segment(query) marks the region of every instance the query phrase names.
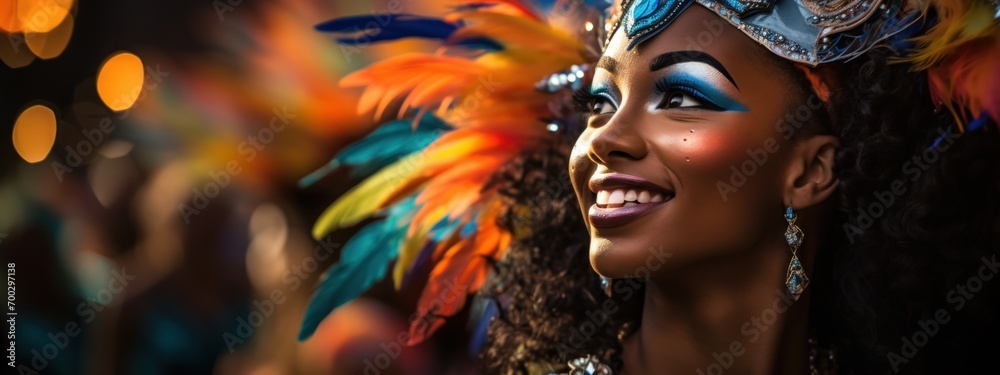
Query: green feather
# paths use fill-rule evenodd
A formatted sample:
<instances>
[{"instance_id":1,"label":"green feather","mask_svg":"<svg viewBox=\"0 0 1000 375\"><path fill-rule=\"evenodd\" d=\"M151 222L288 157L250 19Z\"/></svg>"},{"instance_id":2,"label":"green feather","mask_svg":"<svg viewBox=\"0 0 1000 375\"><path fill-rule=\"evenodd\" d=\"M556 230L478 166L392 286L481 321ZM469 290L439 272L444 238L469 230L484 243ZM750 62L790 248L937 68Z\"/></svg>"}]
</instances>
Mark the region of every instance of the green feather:
<instances>
[{"instance_id":1,"label":"green feather","mask_svg":"<svg viewBox=\"0 0 1000 375\"><path fill-rule=\"evenodd\" d=\"M418 172L421 168L423 157L422 152L415 152L376 173L343 195L322 213L313 228L312 234L314 238L319 239L331 231L351 226L372 215L380 208L386 199L394 193L397 186Z\"/></svg>"},{"instance_id":2,"label":"green feather","mask_svg":"<svg viewBox=\"0 0 1000 375\"><path fill-rule=\"evenodd\" d=\"M350 177L357 178L367 176L389 165L393 162L404 156L424 149L442 134L451 128L441 120L431 115L423 115L414 129L414 119L405 119L389 122L382 125L369 135L343 149L338 155L325 165L299 181L300 187L305 188L342 166L351 166Z\"/></svg>"},{"instance_id":3,"label":"green feather","mask_svg":"<svg viewBox=\"0 0 1000 375\"><path fill-rule=\"evenodd\" d=\"M355 299L377 282L385 278L389 262L396 258L398 250L406 234L407 228L414 213L415 195L391 207L388 216L385 220L365 226L345 244L339 262L327 272L327 277L322 281L308 306L298 337L300 341L307 339L312 335L323 320L336 308Z\"/></svg>"}]
</instances>

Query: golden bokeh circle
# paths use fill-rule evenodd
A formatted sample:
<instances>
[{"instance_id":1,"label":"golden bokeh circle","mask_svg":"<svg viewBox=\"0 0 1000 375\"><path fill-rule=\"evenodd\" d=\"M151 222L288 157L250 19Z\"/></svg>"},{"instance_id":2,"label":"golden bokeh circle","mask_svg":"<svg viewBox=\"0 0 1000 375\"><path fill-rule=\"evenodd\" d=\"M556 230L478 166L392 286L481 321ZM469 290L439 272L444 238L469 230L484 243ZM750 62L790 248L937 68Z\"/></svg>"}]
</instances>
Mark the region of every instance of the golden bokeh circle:
<instances>
[{"instance_id":1,"label":"golden bokeh circle","mask_svg":"<svg viewBox=\"0 0 1000 375\"><path fill-rule=\"evenodd\" d=\"M16 9L18 21L22 24L24 33L47 33L54 29L63 22L65 18L69 15L73 5L73 0L17 0Z\"/></svg>"},{"instance_id":2,"label":"golden bokeh circle","mask_svg":"<svg viewBox=\"0 0 1000 375\"><path fill-rule=\"evenodd\" d=\"M57 27L46 33L40 33L28 34L25 38L25 42L32 53L42 59L51 59L59 56L65 49L69 42L73 32L74 18L70 15L65 18Z\"/></svg>"},{"instance_id":3,"label":"golden bokeh circle","mask_svg":"<svg viewBox=\"0 0 1000 375\"><path fill-rule=\"evenodd\" d=\"M143 63L139 57L129 52L119 52L104 62L99 71L96 84L99 96L107 107L114 111L122 111L131 107L138 98L142 88L144 79Z\"/></svg>"},{"instance_id":4,"label":"golden bokeh circle","mask_svg":"<svg viewBox=\"0 0 1000 375\"><path fill-rule=\"evenodd\" d=\"M23 24L19 20L17 11L18 7L18 0L5 0L0 3L0 29L1 29L8 33L17 33L22 32L24 28Z\"/></svg>"},{"instance_id":5,"label":"golden bokeh circle","mask_svg":"<svg viewBox=\"0 0 1000 375\"><path fill-rule=\"evenodd\" d=\"M36 163L45 159L53 146L56 135L56 119L55 112L47 106L39 104L30 107L21 112L13 127L12 139L15 150L24 160L30 163Z\"/></svg>"}]
</instances>

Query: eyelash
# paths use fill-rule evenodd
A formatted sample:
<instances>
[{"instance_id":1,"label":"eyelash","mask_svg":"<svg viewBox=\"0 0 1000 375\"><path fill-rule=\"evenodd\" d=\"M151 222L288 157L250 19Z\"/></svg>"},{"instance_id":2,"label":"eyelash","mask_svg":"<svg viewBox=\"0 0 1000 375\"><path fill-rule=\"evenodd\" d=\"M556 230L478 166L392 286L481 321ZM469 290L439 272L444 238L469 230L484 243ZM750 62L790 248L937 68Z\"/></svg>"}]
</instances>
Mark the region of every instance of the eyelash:
<instances>
[{"instance_id":1,"label":"eyelash","mask_svg":"<svg viewBox=\"0 0 1000 375\"><path fill-rule=\"evenodd\" d=\"M679 93L689 96L699 102L698 106L674 108L675 109L701 109L715 111L722 111L725 109L713 103L703 94L699 91L686 85L670 84L666 78L656 81L655 86L656 93L663 96L658 108L663 109L667 109L667 103L671 96L670 94Z\"/></svg>"},{"instance_id":2,"label":"eyelash","mask_svg":"<svg viewBox=\"0 0 1000 375\"><path fill-rule=\"evenodd\" d=\"M586 116L597 114L594 108L596 104L603 102L607 102L610 104L612 103L604 96L592 93L589 88L583 87L576 90L573 95L573 101L578 112Z\"/></svg>"},{"instance_id":3,"label":"eyelash","mask_svg":"<svg viewBox=\"0 0 1000 375\"><path fill-rule=\"evenodd\" d=\"M708 100L701 92L697 90L684 85L671 84L665 79L660 79L655 84L656 94L663 97L660 102L658 108L663 109L667 109L667 103L671 96L671 94L678 93L689 96L699 102L698 106L672 108L675 109L700 109L716 111L722 111L724 109ZM573 101L578 112L588 117L596 114L595 105L601 102L607 102L611 104L609 100L604 96L592 93L589 88L583 87L575 91L573 95Z\"/></svg>"}]
</instances>

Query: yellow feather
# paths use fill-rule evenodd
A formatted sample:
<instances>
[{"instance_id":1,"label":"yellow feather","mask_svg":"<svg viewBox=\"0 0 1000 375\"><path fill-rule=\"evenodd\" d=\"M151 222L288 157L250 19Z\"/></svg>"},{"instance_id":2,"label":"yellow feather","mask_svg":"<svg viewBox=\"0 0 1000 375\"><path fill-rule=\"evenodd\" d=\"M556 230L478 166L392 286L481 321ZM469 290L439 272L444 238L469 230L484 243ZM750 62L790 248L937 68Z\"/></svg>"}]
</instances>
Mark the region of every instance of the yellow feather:
<instances>
[{"instance_id":1,"label":"yellow feather","mask_svg":"<svg viewBox=\"0 0 1000 375\"><path fill-rule=\"evenodd\" d=\"M949 55L961 46L975 39L989 36L1000 30L1000 26L993 21L993 7L987 1L967 0L940 0L927 2L926 6L935 8L937 12L938 23L926 33L913 39L918 46L913 54L902 59L914 64L913 70L922 70L930 68ZM923 14L929 14L926 9Z\"/></svg>"},{"instance_id":2,"label":"yellow feather","mask_svg":"<svg viewBox=\"0 0 1000 375\"><path fill-rule=\"evenodd\" d=\"M484 36L496 40L507 48L515 48L535 51L539 53L540 60L546 60L553 57L568 57L582 60L583 43L565 32L546 23L531 19L512 15L477 11L466 11L449 14L448 20L461 20L467 24L451 36L460 39L475 36Z\"/></svg>"},{"instance_id":3,"label":"yellow feather","mask_svg":"<svg viewBox=\"0 0 1000 375\"><path fill-rule=\"evenodd\" d=\"M377 172L343 195L322 213L313 228L312 234L317 240L331 231L351 226L372 215L385 204L385 200L395 192L399 184L407 180L421 170L423 161L420 151L407 156Z\"/></svg>"}]
</instances>

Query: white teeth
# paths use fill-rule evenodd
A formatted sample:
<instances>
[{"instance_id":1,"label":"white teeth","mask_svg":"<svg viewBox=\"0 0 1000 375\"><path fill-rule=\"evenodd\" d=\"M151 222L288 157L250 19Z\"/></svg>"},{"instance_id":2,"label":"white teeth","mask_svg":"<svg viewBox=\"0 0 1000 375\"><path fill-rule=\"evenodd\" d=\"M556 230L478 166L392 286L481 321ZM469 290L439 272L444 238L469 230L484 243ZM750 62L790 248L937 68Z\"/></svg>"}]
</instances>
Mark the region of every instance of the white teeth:
<instances>
[{"instance_id":1,"label":"white teeth","mask_svg":"<svg viewBox=\"0 0 1000 375\"><path fill-rule=\"evenodd\" d=\"M625 194L624 200L630 202L635 202L637 199L637 194L635 190L628 190Z\"/></svg>"},{"instance_id":2,"label":"white teeth","mask_svg":"<svg viewBox=\"0 0 1000 375\"><path fill-rule=\"evenodd\" d=\"M611 194L609 199L607 203L610 204L623 204L625 200L624 198L625 196L624 192L621 190L614 190Z\"/></svg>"},{"instance_id":3,"label":"white teeth","mask_svg":"<svg viewBox=\"0 0 1000 375\"><path fill-rule=\"evenodd\" d=\"M604 205L608 204L608 201L611 193L609 191L605 190L601 190L597 193L596 202L596 203L600 205Z\"/></svg>"},{"instance_id":4,"label":"white teeth","mask_svg":"<svg viewBox=\"0 0 1000 375\"><path fill-rule=\"evenodd\" d=\"M633 189L615 189L611 190L599 190L596 195L596 204L602 207L613 208L639 204L660 202L672 198L673 194L645 190Z\"/></svg>"},{"instance_id":5,"label":"white teeth","mask_svg":"<svg viewBox=\"0 0 1000 375\"><path fill-rule=\"evenodd\" d=\"M638 203L646 203L650 202L651 196L651 195L648 191L642 190L638 195L637 199Z\"/></svg>"}]
</instances>

